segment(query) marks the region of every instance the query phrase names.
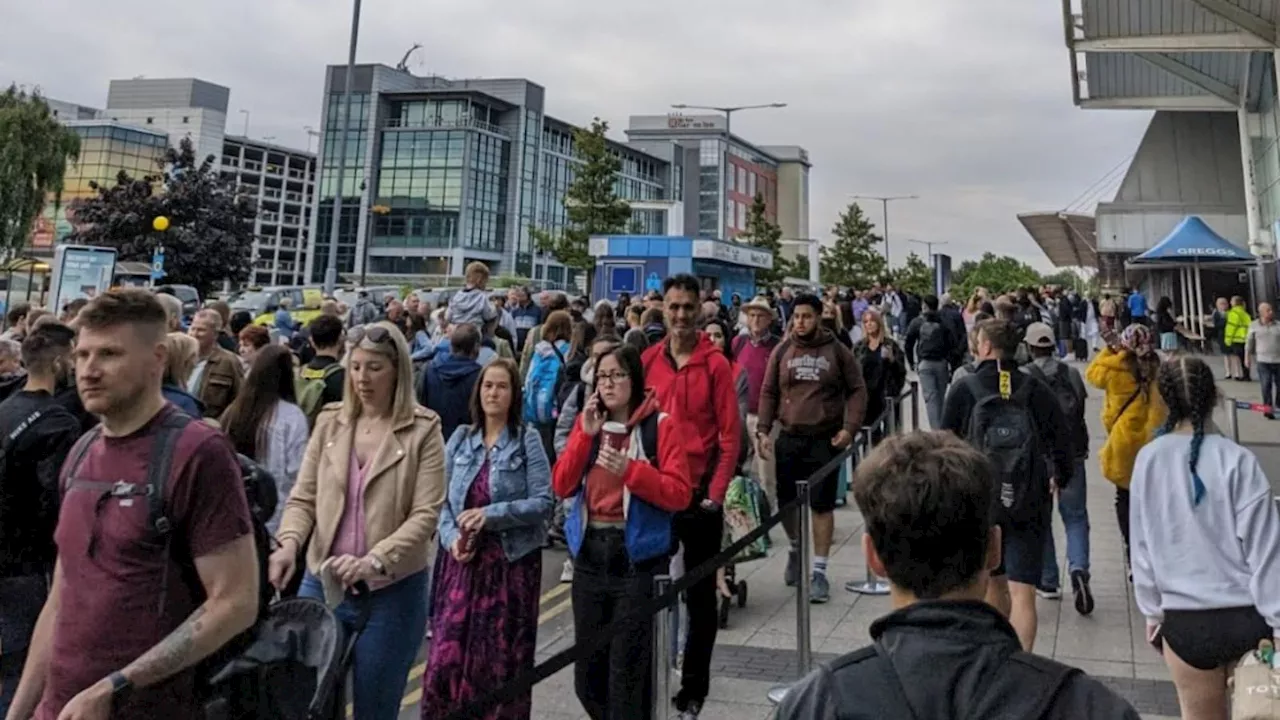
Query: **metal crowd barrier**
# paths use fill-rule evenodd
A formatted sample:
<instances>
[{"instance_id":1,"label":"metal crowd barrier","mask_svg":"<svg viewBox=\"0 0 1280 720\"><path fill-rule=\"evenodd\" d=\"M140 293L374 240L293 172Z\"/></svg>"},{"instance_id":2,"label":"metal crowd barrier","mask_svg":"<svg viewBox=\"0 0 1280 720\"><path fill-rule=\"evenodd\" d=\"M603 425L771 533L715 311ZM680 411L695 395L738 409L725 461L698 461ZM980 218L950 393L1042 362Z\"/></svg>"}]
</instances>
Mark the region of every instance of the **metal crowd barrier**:
<instances>
[{"instance_id":1,"label":"metal crowd barrier","mask_svg":"<svg viewBox=\"0 0 1280 720\"><path fill-rule=\"evenodd\" d=\"M1228 434L1232 441L1241 445L1240 437L1239 418L1238 413L1240 409L1264 414L1275 414L1275 407L1262 403L1254 403L1225 396L1223 400L1227 416ZM1280 508L1280 494L1273 495L1273 500Z\"/></svg>"},{"instance_id":2,"label":"metal crowd barrier","mask_svg":"<svg viewBox=\"0 0 1280 720\"><path fill-rule=\"evenodd\" d=\"M799 513L800 567L806 570L799 573L796 596L797 620L797 678L805 677L812 665L809 592L811 583L807 569L810 565L811 518L807 511L813 484L837 470L856 453L869 451L871 435L865 430L860 433L863 443L855 442L811 475L797 482L797 498L761 521L760 525L696 568L686 568L684 575L674 582L668 574L655 577L655 596L592 635L575 639L575 644L551 657L507 683L454 709L446 716L447 720L471 720L498 704L516 699L541 682L573 663L585 660L596 650L639 620L653 617L653 684L652 715L655 720L666 720L670 713L670 676L674 663L675 634L679 627L677 610L681 594L697 583L711 576L721 567L730 564L739 553L781 523L783 515L794 508L807 510ZM910 397L913 428L919 428L918 383L913 381L909 388L891 404L892 422L885 427L900 432L900 403ZM770 690L769 698L776 703L785 695L790 685ZM885 422L883 415L876 423Z\"/></svg>"}]
</instances>

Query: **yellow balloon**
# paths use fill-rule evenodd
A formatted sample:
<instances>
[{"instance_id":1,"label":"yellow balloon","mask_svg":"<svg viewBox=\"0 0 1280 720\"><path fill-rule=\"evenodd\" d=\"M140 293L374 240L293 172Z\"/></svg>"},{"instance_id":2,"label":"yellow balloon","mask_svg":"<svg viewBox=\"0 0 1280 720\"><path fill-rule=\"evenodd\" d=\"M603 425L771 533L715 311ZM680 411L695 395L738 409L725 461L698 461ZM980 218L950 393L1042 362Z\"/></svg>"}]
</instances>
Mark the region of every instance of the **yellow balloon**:
<instances>
[{"instance_id":1,"label":"yellow balloon","mask_svg":"<svg viewBox=\"0 0 1280 720\"><path fill-rule=\"evenodd\" d=\"M169 228L170 222L168 218L164 216L157 216L153 221L153 228L159 232L164 232Z\"/></svg>"}]
</instances>

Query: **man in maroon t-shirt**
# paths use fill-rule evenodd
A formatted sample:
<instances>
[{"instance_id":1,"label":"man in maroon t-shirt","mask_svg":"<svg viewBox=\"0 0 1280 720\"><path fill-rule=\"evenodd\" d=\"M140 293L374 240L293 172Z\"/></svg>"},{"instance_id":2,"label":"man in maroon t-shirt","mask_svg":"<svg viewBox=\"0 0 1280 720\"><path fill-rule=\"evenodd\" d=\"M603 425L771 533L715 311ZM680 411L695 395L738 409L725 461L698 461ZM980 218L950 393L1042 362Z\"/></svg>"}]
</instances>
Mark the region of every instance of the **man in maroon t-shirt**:
<instances>
[{"instance_id":1,"label":"man in maroon t-shirt","mask_svg":"<svg viewBox=\"0 0 1280 720\"><path fill-rule=\"evenodd\" d=\"M146 497L98 489L121 482L145 489L154 438L166 418L176 411L160 394L165 363L166 312L150 293L142 290L113 291L90 301L78 318L80 333L75 352L77 386L86 409L101 418L101 432L82 439L62 471L63 500L57 532L58 558L51 592L39 619L8 720L84 720L196 717L192 667L254 623L258 601L257 563L247 503L233 451L223 435L200 421L189 422L178 436L164 493L164 515L172 522L171 547L157 541ZM190 558L201 587L195 588L176 558Z\"/></svg>"}]
</instances>

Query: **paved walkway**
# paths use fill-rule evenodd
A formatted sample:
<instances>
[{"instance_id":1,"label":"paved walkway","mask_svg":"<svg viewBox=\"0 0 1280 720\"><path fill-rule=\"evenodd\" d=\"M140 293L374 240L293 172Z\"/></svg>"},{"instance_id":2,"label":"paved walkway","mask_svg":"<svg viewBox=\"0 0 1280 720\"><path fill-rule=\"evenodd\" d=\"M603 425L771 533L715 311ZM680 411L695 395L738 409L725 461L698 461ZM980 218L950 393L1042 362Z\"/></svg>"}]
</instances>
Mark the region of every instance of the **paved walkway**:
<instances>
[{"instance_id":1,"label":"paved walkway","mask_svg":"<svg viewBox=\"0 0 1280 720\"><path fill-rule=\"evenodd\" d=\"M1094 456L1088 463L1089 508L1091 524L1092 572L1096 609L1088 618L1076 614L1068 596L1062 601L1039 600L1040 624L1035 651L1086 671L1127 697L1145 718L1168 718L1178 716L1176 697L1163 660L1144 642L1145 622L1136 609L1126 577L1122 545L1113 507L1114 489L1101 475L1095 453L1105 438L1100 422L1101 396L1095 393L1087 407ZM786 555L776 550L770 558L738 567L739 578L749 582L749 605L731 612L728 629L720 631L712 671L714 677L710 697L702 716L704 720L762 720L772 713L765 695L771 686L795 679L796 625L794 591L784 587L781 580ZM862 523L855 507L837 510L837 531L829 571L833 589L830 603L811 607L811 636L817 662L865 646L870 622L890 611L889 598L854 595L842 589L847 580L864 577L865 565L859 545ZM534 717L543 720L578 720L586 717L573 694L572 667L534 688ZM1275 442L1276 427L1257 414L1240 410L1241 439L1257 451L1274 483L1280 477L1280 443ZM572 630L567 628L554 637L541 637L540 661L573 643ZM1261 395L1256 384L1220 383L1223 394L1256 401ZM1065 569L1065 547L1060 519L1054 520L1060 563ZM1219 413L1217 420L1226 430L1225 413ZM678 686L678 677L672 677L673 688Z\"/></svg>"}]
</instances>

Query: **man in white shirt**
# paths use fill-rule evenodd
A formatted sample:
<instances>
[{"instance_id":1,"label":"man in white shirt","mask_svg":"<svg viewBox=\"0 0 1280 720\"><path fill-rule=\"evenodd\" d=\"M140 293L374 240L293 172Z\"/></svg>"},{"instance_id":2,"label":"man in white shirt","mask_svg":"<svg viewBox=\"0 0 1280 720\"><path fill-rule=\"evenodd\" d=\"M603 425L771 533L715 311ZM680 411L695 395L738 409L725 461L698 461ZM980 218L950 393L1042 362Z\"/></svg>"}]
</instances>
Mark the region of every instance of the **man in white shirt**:
<instances>
[{"instance_id":1,"label":"man in white shirt","mask_svg":"<svg viewBox=\"0 0 1280 720\"><path fill-rule=\"evenodd\" d=\"M1262 390L1262 403L1273 408L1280 403L1280 323L1275 322L1273 305L1263 302L1258 307L1258 319L1252 322L1247 333L1245 362L1247 369L1256 367ZM1269 411L1265 414L1268 419L1275 419L1274 411Z\"/></svg>"}]
</instances>

